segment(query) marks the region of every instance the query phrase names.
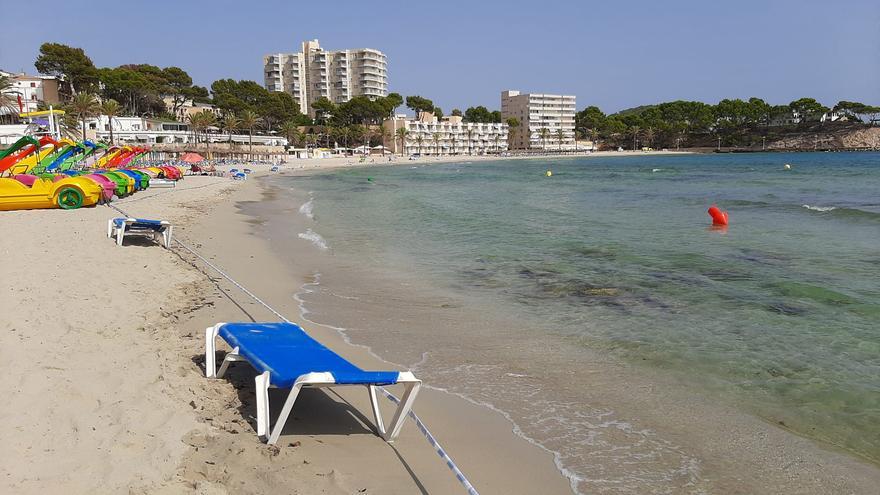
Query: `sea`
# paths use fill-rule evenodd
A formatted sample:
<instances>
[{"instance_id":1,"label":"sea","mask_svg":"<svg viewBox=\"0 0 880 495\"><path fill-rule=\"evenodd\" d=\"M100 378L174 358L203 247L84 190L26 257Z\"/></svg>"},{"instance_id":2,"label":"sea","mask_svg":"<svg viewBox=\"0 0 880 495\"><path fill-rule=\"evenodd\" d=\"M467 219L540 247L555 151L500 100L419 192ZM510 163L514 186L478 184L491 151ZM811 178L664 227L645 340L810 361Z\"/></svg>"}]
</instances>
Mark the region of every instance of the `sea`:
<instances>
[{"instance_id":1,"label":"sea","mask_svg":"<svg viewBox=\"0 0 880 495\"><path fill-rule=\"evenodd\" d=\"M295 234L338 264L367 269L388 294L374 298L392 320L401 303L421 293L438 301L388 339L379 330L354 337L389 360L418 349L420 358L407 362L427 383L499 411L511 420L517 433L551 452L576 493L678 493L701 485L705 461L683 433L663 435L666 416L686 423L686 411L710 405L761 421L871 463L880 464L880 153L754 153L545 158L432 164L415 161L271 179L276 185L301 193L288 214L308 223ZM714 204L729 214L729 226L713 227L707 209Z\"/></svg>"}]
</instances>

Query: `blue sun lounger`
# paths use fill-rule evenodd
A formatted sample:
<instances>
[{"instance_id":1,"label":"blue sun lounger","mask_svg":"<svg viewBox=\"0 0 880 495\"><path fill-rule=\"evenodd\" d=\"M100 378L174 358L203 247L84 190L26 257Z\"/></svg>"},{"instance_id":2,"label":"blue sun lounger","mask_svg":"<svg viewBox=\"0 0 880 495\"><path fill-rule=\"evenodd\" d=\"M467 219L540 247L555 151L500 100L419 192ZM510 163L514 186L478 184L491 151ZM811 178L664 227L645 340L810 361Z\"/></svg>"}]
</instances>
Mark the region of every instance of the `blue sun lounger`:
<instances>
[{"instance_id":1,"label":"blue sun lounger","mask_svg":"<svg viewBox=\"0 0 880 495\"><path fill-rule=\"evenodd\" d=\"M111 238L115 236L117 245L121 246L125 235L128 234L135 234L150 235L155 239L156 236L161 235L166 249L170 248L172 236L172 226L170 222L163 220L153 220L130 218L115 218L108 221L107 236Z\"/></svg>"},{"instance_id":2,"label":"blue sun lounger","mask_svg":"<svg viewBox=\"0 0 880 495\"><path fill-rule=\"evenodd\" d=\"M367 387L378 432L383 439L390 443L396 438L419 390L421 381L416 379L411 372L383 371L364 371L311 337L298 325L291 323L220 323L206 329L206 377L219 378L224 375L231 361L246 361L260 374L256 377L257 433L259 437L267 437L267 443L275 445L302 387L328 387L346 385L359 385ZM405 390L387 430L384 425L377 397L377 386L404 384ZM271 387L291 389L274 426L270 429L269 399L267 390ZM216 339L219 335L232 349L224 358L218 371L216 367Z\"/></svg>"}]
</instances>

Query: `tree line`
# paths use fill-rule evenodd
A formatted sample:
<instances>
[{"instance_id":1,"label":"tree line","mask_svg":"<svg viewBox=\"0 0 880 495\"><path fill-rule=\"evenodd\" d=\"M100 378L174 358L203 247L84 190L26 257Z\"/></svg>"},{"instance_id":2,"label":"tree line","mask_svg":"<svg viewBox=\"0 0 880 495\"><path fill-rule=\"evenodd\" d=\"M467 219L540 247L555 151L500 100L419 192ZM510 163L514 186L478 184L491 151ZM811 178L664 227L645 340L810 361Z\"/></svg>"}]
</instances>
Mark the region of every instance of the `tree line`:
<instances>
[{"instance_id":1,"label":"tree line","mask_svg":"<svg viewBox=\"0 0 880 495\"><path fill-rule=\"evenodd\" d=\"M607 115L595 106L589 106L576 114L575 124L576 132L580 137L600 141L603 145L613 147L661 146L666 147L681 146L713 135L730 146L746 145L758 135L772 128L786 129L795 126L815 125L829 112L834 112L850 121L875 123L880 112L880 107L855 102L841 101L829 109L813 98L801 98L784 105L770 105L762 99L754 97L747 100L735 99L725 99L714 105L696 101L676 101L638 107Z\"/></svg>"}]
</instances>

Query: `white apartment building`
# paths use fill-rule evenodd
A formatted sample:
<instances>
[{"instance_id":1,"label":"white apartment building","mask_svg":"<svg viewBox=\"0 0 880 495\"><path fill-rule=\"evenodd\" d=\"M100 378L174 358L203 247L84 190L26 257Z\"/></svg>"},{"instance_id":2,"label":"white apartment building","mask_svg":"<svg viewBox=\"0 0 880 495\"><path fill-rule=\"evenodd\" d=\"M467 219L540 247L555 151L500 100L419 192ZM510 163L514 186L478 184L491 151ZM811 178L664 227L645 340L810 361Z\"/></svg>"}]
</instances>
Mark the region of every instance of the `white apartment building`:
<instances>
[{"instance_id":1,"label":"white apartment building","mask_svg":"<svg viewBox=\"0 0 880 495\"><path fill-rule=\"evenodd\" d=\"M367 96L373 99L388 95L386 56L378 50L366 48L335 51L323 51L317 39L302 43L301 52L288 54L280 53L264 56L264 72L266 88L271 91L283 91L291 94L299 104L301 112L314 118L315 114L310 104L321 97L325 97L335 103L343 103L355 96Z\"/></svg>"},{"instance_id":2,"label":"white apartment building","mask_svg":"<svg viewBox=\"0 0 880 495\"><path fill-rule=\"evenodd\" d=\"M154 119L139 117L126 117L118 116L112 118L114 140L118 144L192 144L197 142L204 142L205 134L200 134L198 141L185 122L170 122ZM209 133L206 138L212 143L225 143L231 141L236 144L245 145L251 141L257 145L282 146L287 145L287 140L279 136L269 136L241 134L230 135L225 133ZM105 114L90 118L86 120L87 139L97 140L106 142L110 142L110 120Z\"/></svg>"},{"instance_id":3,"label":"white apartment building","mask_svg":"<svg viewBox=\"0 0 880 495\"><path fill-rule=\"evenodd\" d=\"M501 111L503 120L513 117L519 120L520 124L513 132L510 149L571 150L576 148L575 129L576 97L567 95L533 94L522 94L518 91L509 90L501 92Z\"/></svg>"},{"instance_id":4,"label":"white apartment building","mask_svg":"<svg viewBox=\"0 0 880 495\"><path fill-rule=\"evenodd\" d=\"M195 102L190 99L186 99L177 109L175 113L175 118L180 122L186 122L189 116L206 110L212 112L218 119L222 117L222 111L217 107L210 104ZM169 113L173 111L174 101L172 97L164 97L163 101Z\"/></svg>"},{"instance_id":5,"label":"white apartment building","mask_svg":"<svg viewBox=\"0 0 880 495\"><path fill-rule=\"evenodd\" d=\"M59 81L55 76L33 76L22 73L18 74L0 71L1 74L9 78L12 86L5 93L9 94L15 101L13 108L0 108L0 115L19 111L19 103L21 112L28 112L37 111L40 102L50 105L56 105L60 104Z\"/></svg>"},{"instance_id":6,"label":"white apartment building","mask_svg":"<svg viewBox=\"0 0 880 495\"><path fill-rule=\"evenodd\" d=\"M383 126L388 133L388 144L393 143L392 152L409 155L418 154L435 156L457 154L474 154L478 155L502 153L508 150L508 125L503 123L463 123L461 116L448 116L439 121L432 113L422 112L416 120L405 115L398 115L393 119L384 120ZM402 128L406 130L405 142L401 142L397 131Z\"/></svg>"}]
</instances>

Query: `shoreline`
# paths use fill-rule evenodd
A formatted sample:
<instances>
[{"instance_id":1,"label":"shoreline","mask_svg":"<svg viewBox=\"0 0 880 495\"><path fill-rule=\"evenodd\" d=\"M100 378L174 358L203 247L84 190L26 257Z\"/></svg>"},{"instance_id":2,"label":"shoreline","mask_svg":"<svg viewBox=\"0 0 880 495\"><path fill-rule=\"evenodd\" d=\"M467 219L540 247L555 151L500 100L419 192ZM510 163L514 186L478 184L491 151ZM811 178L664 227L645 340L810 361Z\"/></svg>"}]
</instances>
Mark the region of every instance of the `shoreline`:
<instances>
[{"instance_id":1,"label":"shoreline","mask_svg":"<svg viewBox=\"0 0 880 495\"><path fill-rule=\"evenodd\" d=\"M403 156L392 155L389 162L388 157L374 156L363 162L359 162L357 157L344 157L322 158L292 159L285 162L281 171L324 170L343 168L358 168L368 166L417 166L448 163L461 163L524 160L549 160L612 157L657 156L691 155L702 153L691 151L599 151L591 153L575 154L560 154L550 153L542 155L520 155L507 157L492 155L460 155L424 156L415 160L410 160Z\"/></svg>"},{"instance_id":2,"label":"shoreline","mask_svg":"<svg viewBox=\"0 0 880 495\"><path fill-rule=\"evenodd\" d=\"M415 404L415 409L445 448L481 493L510 493L527 486L526 492L571 493L568 481L558 472L548 451L514 435L507 420L499 415L487 415L482 407L438 390L426 383ZM267 240L254 233L264 226L241 210L243 206L260 202L266 193L256 181L247 185L234 200L223 204L195 230L203 241L201 249L227 269L233 265L235 256L227 251L253 253L246 263L248 267L241 267L232 275L282 313L295 315L311 335L359 365L370 370L398 366L377 356L369 347L352 342L342 328L312 320L303 300L316 281L308 262L299 261L297 269L279 259ZM357 445L350 445L345 439L332 445L341 450L326 460L336 470L353 471L367 484L374 484L379 493L411 493L421 485L430 493L456 493L462 489L453 476L431 450L409 420L394 446L411 466L411 480L402 479L402 473L366 469L358 463L341 463L336 460L347 448L367 449L371 457L386 457L389 449L382 439L370 434ZM227 243L222 251L216 251L203 240L215 231L215 222L227 225ZM359 390L332 389L365 414L370 409ZM232 294L249 314L257 319L268 316L267 311L237 294L237 289L231 288ZM486 445L495 445L493 459L484 459L482 449ZM475 432L468 424L480 424L480 432ZM298 436L302 444L297 450L309 446ZM229 216L239 220L230 226ZM214 320L228 321L218 314ZM330 442L323 437L324 447Z\"/></svg>"}]
</instances>

